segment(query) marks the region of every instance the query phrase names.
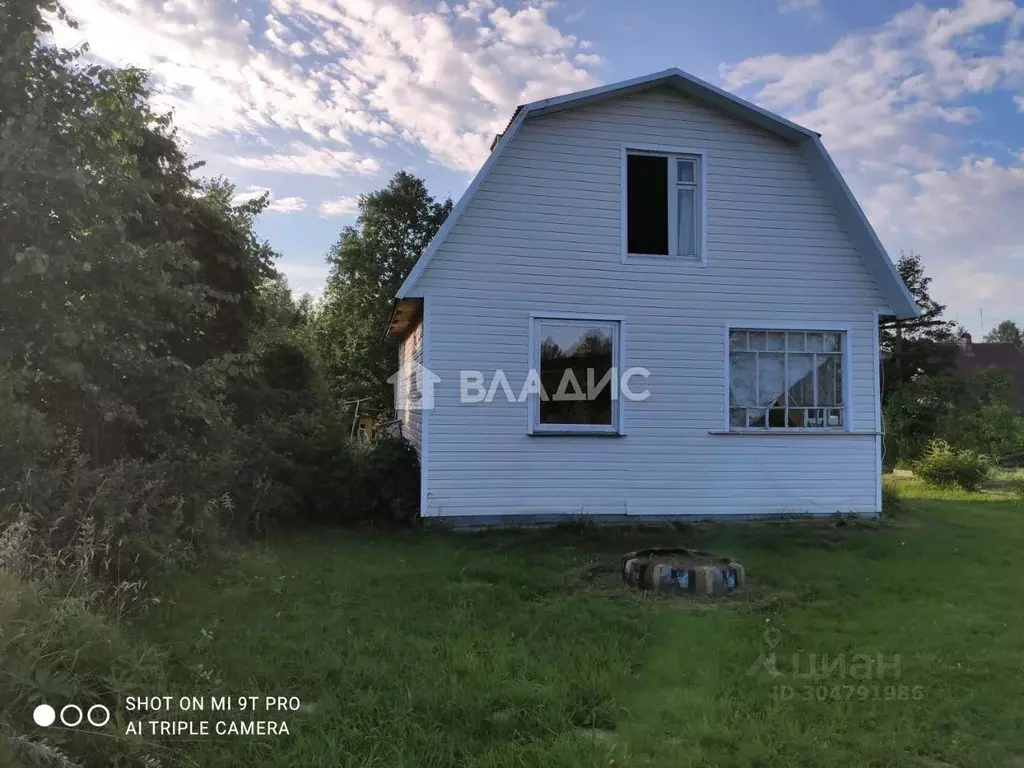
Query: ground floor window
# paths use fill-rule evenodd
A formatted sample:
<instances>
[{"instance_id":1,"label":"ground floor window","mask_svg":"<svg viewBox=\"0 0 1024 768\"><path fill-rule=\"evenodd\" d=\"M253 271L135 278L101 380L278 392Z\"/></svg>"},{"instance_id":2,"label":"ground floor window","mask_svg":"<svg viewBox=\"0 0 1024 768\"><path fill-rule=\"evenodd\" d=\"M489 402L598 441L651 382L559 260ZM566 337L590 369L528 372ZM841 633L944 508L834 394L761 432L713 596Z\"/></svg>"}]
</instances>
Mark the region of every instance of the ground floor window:
<instances>
[{"instance_id":1,"label":"ground floor window","mask_svg":"<svg viewBox=\"0 0 1024 768\"><path fill-rule=\"evenodd\" d=\"M531 424L533 432L617 432L619 427L617 373L620 368L620 322L616 320L586 319L563 317L534 317L533 322L531 361L531 376L536 377L537 390L531 397Z\"/></svg>"},{"instance_id":2,"label":"ground floor window","mask_svg":"<svg viewBox=\"0 0 1024 768\"><path fill-rule=\"evenodd\" d=\"M844 393L848 372L844 361L845 331L773 330L734 328L729 330L729 426L731 430L758 429L846 429Z\"/></svg>"}]
</instances>

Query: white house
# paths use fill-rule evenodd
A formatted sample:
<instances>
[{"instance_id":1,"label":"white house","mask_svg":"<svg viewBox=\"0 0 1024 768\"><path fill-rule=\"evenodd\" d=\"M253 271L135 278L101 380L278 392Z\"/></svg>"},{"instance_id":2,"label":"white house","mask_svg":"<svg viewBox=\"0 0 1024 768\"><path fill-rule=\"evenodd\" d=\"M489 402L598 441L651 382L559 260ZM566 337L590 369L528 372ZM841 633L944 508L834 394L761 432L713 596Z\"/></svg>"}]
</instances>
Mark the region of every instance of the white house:
<instances>
[{"instance_id":1,"label":"white house","mask_svg":"<svg viewBox=\"0 0 1024 768\"><path fill-rule=\"evenodd\" d=\"M398 409L423 462L421 514L460 524L551 521L586 515L611 521L880 512L882 455L877 328L879 315L916 316L918 309L817 134L675 69L520 107L476 177L398 292L390 333L402 340L403 372ZM430 381L429 407L420 407L422 381Z\"/></svg>"}]
</instances>

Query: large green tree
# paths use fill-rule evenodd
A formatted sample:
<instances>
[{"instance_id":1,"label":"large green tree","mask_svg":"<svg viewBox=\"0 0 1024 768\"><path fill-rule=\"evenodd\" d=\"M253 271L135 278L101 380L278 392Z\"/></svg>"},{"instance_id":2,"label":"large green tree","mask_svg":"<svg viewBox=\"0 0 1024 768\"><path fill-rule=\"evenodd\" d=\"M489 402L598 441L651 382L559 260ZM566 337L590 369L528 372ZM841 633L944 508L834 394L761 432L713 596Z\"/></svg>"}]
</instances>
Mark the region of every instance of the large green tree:
<instances>
[{"instance_id":1,"label":"large green tree","mask_svg":"<svg viewBox=\"0 0 1024 768\"><path fill-rule=\"evenodd\" d=\"M920 317L911 319L884 318L880 323L879 343L886 355L883 367L884 396L919 376L948 373L952 366L956 340L955 323L943 318L947 306L936 301L930 294L932 278L926 275L920 254L902 253L896 265L900 275L921 311Z\"/></svg>"},{"instance_id":2,"label":"large green tree","mask_svg":"<svg viewBox=\"0 0 1024 768\"><path fill-rule=\"evenodd\" d=\"M1024 336L1021 329L1013 320L1008 319L1001 322L984 336L984 341L992 343L1011 343L1019 348L1024 349Z\"/></svg>"},{"instance_id":3,"label":"large green tree","mask_svg":"<svg viewBox=\"0 0 1024 768\"><path fill-rule=\"evenodd\" d=\"M269 249L252 236L251 222L259 206L237 211L229 207L230 186L197 184L167 118L150 111L144 74L134 69L115 70L84 62L80 51L60 49L45 42L50 29L43 12L62 13L57 3L19 0L0 4L0 238L0 360L25 406L44 414L55 428L79 436L98 463L125 455L162 450L180 437L198 437L220 418L218 400L207 391L218 372L202 369L214 356L244 349L253 295L260 279L271 272Z\"/></svg>"},{"instance_id":4,"label":"large green tree","mask_svg":"<svg viewBox=\"0 0 1024 768\"><path fill-rule=\"evenodd\" d=\"M327 256L330 272L316 326L316 342L330 385L343 398L369 398L373 406L386 408L391 402L391 388L386 379L397 369L397 346L384 336L395 293L429 242L452 210L451 199L439 202L429 194L422 179L401 170L392 178L386 188L360 197L358 220L354 226L346 227Z\"/></svg>"}]
</instances>

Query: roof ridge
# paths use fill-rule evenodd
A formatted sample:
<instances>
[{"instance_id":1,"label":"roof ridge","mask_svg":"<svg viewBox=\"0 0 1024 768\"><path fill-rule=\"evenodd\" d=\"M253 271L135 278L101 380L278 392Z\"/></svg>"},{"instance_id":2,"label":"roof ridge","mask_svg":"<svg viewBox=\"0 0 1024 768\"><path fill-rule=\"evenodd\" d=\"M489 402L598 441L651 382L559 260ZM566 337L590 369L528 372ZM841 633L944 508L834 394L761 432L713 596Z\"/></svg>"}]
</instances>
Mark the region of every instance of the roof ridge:
<instances>
[{"instance_id":1,"label":"roof ridge","mask_svg":"<svg viewBox=\"0 0 1024 768\"><path fill-rule=\"evenodd\" d=\"M610 98L663 85L669 85L687 96L761 128L795 144L820 184L824 194L832 203L851 240L861 255L892 312L899 317L916 317L920 311L858 203L822 144L818 133L790 121L677 68L671 68L647 75L533 102L518 106L505 131L495 137L490 154L449 216L425 250L397 292L396 298L407 298L421 275L451 231L512 138L527 118L577 107L595 100Z\"/></svg>"}]
</instances>

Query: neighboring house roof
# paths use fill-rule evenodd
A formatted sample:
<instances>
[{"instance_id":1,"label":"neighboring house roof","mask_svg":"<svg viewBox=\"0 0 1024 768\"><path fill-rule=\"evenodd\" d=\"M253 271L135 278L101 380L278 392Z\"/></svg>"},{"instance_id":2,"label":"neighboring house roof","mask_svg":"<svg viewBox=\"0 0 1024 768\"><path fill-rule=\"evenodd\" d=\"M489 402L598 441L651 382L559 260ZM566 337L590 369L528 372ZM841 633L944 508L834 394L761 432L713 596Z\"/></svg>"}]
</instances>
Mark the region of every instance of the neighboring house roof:
<instances>
[{"instance_id":1,"label":"neighboring house roof","mask_svg":"<svg viewBox=\"0 0 1024 768\"><path fill-rule=\"evenodd\" d=\"M818 134L759 107L678 69L672 69L613 84L535 102L518 107L508 127L493 147L490 155L395 295L397 299L407 298L421 275L456 224L475 194L526 119L656 87L671 87L687 96L761 128L797 145L801 153L836 210L841 221L895 315L901 317L917 317L920 312L866 217L821 142Z\"/></svg>"},{"instance_id":2,"label":"neighboring house roof","mask_svg":"<svg viewBox=\"0 0 1024 768\"><path fill-rule=\"evenodd\" d=\"M969 341L959 347L955 359L956 369L959 374L967 376L975 374L984 370L993 368L1006 375L1011 379L1011 386L1007 398L1010 405L1018 409L1024 409L1024 352L1012 343L973 343Z\"/></svg>"}]
</instances>

